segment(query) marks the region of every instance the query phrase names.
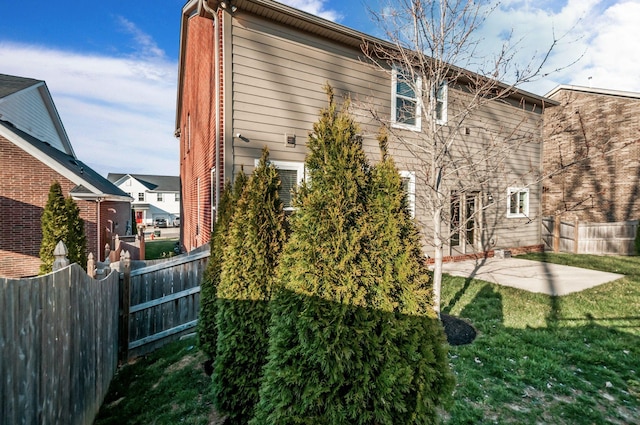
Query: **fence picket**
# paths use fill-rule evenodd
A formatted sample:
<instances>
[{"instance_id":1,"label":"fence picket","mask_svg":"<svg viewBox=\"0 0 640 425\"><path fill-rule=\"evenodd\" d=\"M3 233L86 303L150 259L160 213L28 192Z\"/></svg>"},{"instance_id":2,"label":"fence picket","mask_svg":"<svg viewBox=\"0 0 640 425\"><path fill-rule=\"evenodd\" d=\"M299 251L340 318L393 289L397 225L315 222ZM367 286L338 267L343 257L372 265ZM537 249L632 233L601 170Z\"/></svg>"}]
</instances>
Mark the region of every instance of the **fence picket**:
<instances>
[{"instance_id":1,"label":"fence picket","mask_svg":"<svg viewBox=\"0 0 640 425\"><path fill-rule=\"evenodd\" d=\"M199 311L200 280L210 253L205 251L192 255L186 254L133 271L126 267L123 273L114 272L98 275L104 277L100 281L93 279L76 264L40 277L25 279L0 278L0 312L3 316L0 322L0 424L45 423L91 424L105 396L118 364L120 340L125 347L124 359L147 353L187 332L191 332L196 325ZM118 305L125 291L120 283L129 277L130 290L125 303ZM122 340L121 332L128 325L130 330L129 336ZM120 322L121 313L127 321Z\"/></svg>"}]
</instances>

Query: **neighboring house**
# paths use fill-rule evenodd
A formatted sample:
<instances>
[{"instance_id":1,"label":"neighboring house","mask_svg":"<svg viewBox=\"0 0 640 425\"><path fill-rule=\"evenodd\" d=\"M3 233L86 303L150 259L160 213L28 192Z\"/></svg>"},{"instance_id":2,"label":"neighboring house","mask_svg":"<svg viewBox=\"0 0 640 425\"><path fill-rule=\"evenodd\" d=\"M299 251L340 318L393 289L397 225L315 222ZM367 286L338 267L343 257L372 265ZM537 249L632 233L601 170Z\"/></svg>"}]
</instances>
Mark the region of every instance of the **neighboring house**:
<instances>
[{"instance_id":1,"label":"neighboring house","mask_svg":"<svg viewBox=\"0 0 640 425\"><path fill-rule=\"evenodd\" d=\"M107 179L133 198L132 207L134 211L137 226L152 226L156 218L165 218L169 226L179 225L180 209L180 178L176 176L168 176L133 174L125 174L109 173Z\"/></svg>"},{"instance_id":2,"label":"neighboring house","mask_svg":"<svg viewBox=\"0 0 640 425\"><path fill-rule=\"evenodd\" d=\"M402 92L401 75L390 66L386 72L371 64L362 53L362 42L381 42L367 35L271 0L243 0L233 1L191 0L184 7L182 13L176 124L176 135L180 141L180 171L183 197L182 242L188 251L209 242L221 190L225 181L232 179L242 167L247 174L252 171L264 145L269 148L271 162L279 169L284 188L279 192L287 209L291 209L290 188L303 180L307 137L327 99L322 87L327 81L335 88L337 98L347 95L356 100L365 100L376 107L379 115L387 117L390 125L410 139L427 127L426 120L435 120L438 125L447 126L447 99L466 96L454 83L438 90L432 101L438 103L437 116L429 116L418 109L409 120L396 105L421 105L414 93ZM479 181L474 191L455 192L455 181L447 182L450 205L446 209L460 225L447 235L446 255L460 255L497 248L541 247L540 219L542 143L542 112L547 99L525 92L515 92L510 98L493 102L479 111L459 138L482 153L483 143L490 143L492 137L483 129L496 128L531 142L512 150L503 171ZM406 145L391 141L390 148L408 190L411 209L417 220L428 232L431 220L424 198L426 184L425 171ZM363 131L365 149L372 161L379 159L376 122L362 109L354 113ZM431 256L426 239L426 254Z\"/></svg>"},{"instance_id":3,"label":"neighboring house","mask_svg":"<svg viewBox=\"0 0 640 425\"><path fill-rule=\"evenodd\" d=\"M65 196L71 196L77 203L84 221L88 250L103 259L105 243L110 242L113 235L124 234L130 217L130 198L124 193L77 158L70 143L45 82L33 79L0 74L0 224L0 276L19 277L37 275L40 266L39 253L42 238L41 217L48 198L50 186L55 180L60 183Z\"/></svg>"},{"instance_id":4,"label":"neighboring house","mask_svg":"<svg viewBox=\"0 0 640 425\"><path fill-rule=\"evenodd\" d=\"M545 215L559 215L563 221L579 221L605 223L640 219L640 93L562 85L552 90L546 96L559 102L558 106L546 110L544 114L544 171L550 176L544 179L543 211Z\"/></svg>"}]
</instances>

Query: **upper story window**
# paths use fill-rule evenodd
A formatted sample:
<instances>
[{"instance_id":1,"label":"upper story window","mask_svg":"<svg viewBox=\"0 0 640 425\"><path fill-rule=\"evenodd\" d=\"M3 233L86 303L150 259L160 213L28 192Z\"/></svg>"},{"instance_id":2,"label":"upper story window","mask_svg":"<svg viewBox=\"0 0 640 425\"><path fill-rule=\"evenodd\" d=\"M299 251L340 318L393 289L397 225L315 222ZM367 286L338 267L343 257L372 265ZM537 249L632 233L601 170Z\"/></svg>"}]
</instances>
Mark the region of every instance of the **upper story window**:
<instances>
[{"instance_id":1,"label":"upper story window","mask_svg":"<svg viewBox=\"0 0 640 425\"><path fill-rule=\"evenodd\" d=\"M415 172L409 171L400 171L401 182L402 186L405 191L407 195L407 201L410 213L412 218L416 217L415 216L415 201L416 197L415 184Z\"/></svg>"},{"instance_id":2,"label":"upper story window","mask_svg":"<svg viewBox=\"0 0 640 425\"><path fill-rule=\"evenodd\" d=\"M138 194L138 201L145 201L145 193L143 192L139 193Z\"/></svg>"},{"instance_id":3,"label":"upper story window","mask_svg":"<svg viewBox=\"0 0 640 425\"><path fill-rule=\"evenodd\" d=\"M507 199L507 217L511 218L524 217L529 217L529 188L508 188Z\"/></svg>"},{"instance_id":4,"label":"upper story window","mask_svg":"<svg viewBox=\"0 0 640 425\"><path fill-rule=\"evenodd\" d=\"M275 166L281 181L281 185L279 191L279 198L282 202L285 211L292 211L296 208L293 207L293 189L304 182L304 163L300 162L294 162L271 160L268 162ZM255 166L258 166L260 160L256 159L255 162Z\"/></svg>"},{"instance_id":5,"label":"upper story window","mask_svg":"<svg viewBox=\"0 0 640 425\"><path fill-rule=\"evenodd\" d=\"M163 200L163 193L157 193L157 201L162 202Z\"/></svg>"},{"instance_id":6,"label":"upper story window","mask_svg":"<svg viewBox=\"0 0 640 425\"><path fill-rule=\"evenodd\" d=\"M433 92L432 98L434 103L434 117L437 124L443 125L447 123L447 119L448 91L448 83L445 81L434 87Z\"/></svg>"},{"instance_id":7,"label":"upper story window","mask_svg":"<svg viewBox=\"0 0 640 425\"><path fill-rule=\"evenodd\" d=\"M395 67L392 72L392 126L420 131L421 127L421 94L422 78L418 76L413 75L407 71Z\"/></svg>"}]
</instances>

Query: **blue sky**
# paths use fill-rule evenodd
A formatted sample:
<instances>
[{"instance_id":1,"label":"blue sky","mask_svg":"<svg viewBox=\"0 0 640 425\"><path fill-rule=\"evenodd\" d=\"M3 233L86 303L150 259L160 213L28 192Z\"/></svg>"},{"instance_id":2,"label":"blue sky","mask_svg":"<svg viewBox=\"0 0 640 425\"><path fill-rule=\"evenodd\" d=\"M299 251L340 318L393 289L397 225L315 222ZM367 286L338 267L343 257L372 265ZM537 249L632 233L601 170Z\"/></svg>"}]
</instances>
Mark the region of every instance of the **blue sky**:
<instances>
[{"instance_id":1,"label":"blue sky","mask_svg":"<svg viewBox=\"0 0 640 425\"><path fill-rule=\"evenodd\" d=\"M46 80L77 156L100 173L120 172L175 175L179 174L178 143L173 136L175 109L180 14L184 1L178 0L82 2L59 0L55 2L33 2L4 1L0 18L0 73ZM523 58L540 55L556 35L569 31L573 42L560 44L549 61L549 69L562 66L584 53L582 58L576 65L523 88L542 95L558 84L571 84L640 92L640 32L636 29L640 18L640 0L603 1L593 0L503 0L480 33L484 41L483 48L490 52L504 34L513 30L516 39L521 39L520 52ZM367 8L380 10L385 0L360 1L314 0L283 0L287 4L370 34L379 35L378 30L368 17Z\"/></svg>"}]
</instances>

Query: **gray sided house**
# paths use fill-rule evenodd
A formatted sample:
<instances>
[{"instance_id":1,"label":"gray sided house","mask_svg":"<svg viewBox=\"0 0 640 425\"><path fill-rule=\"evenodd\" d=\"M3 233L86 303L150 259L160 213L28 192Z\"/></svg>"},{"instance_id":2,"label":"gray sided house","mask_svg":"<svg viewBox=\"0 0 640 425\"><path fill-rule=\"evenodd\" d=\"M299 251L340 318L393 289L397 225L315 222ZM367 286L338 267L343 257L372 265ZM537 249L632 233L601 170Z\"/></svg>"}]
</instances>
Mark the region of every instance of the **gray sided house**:
<instances>
[{"instance_id":1,"label":"gray sided house","mask_svg":"<svg viewBox=\"0 0 640 425\"><path fill-rule=\"evenodd\" d=\"M111 183L76 157L45 82L33 79L0 74L0 222L2 226L0 233L0 276L11 277L23 277L37 274L40 265L39 252L42 238L41 217L48 198L49 189L54 180L59 182L65 196L71 196L79 207L81 216L85 223L88 250L103 260L104 245L111 242L112 236L124 234L130 215L130 198Z\"/></svg>"},{"instance_id":2,"label":"gray sided house","mask_svg":"<svg viewBox=\"0 0 640 425\"><path fill-rule=\"evenodd\" d=\"M290 188L303 180L307 137L327 101L323 86L328 82L334 89L338 99L350 97L352 112L361 126L365 148L372 162L379 159L377 136L381 119L391 131L390 149L406 185L412 210L425 235L425 254L431 256L430 231L433 223L427 189L428 160L434 152L414 149L433 122L456 142L447 154L473 162L473 166L450 169L445 173L444 229L446 242L445 255L460 256L502 248L539 248L541 241L541 223L542 111L549 100L527 92L515 92L505 98L487 103L464 121L462 128L456 123L466 96L465 81L452 81L436 94L427 89L427 82L420 82L424 89L406 91L393 62L377 66L363 54L363 45L386 42L271 0L237 0L231 1L191 0L184 7L182 13L176 129L180 144L180 167L183 207L183 245L188 251L208 243L222 186L242 168L251 173L264 145L269 148L272 162L280 170L283 186L281 194L286 206L290 207ZM408 120L398 105L425 105L431 102L438 103L437 116L416 108ZM497 145L510 147L499 151L495 149Z\"/></svg>"}]
</instances>

